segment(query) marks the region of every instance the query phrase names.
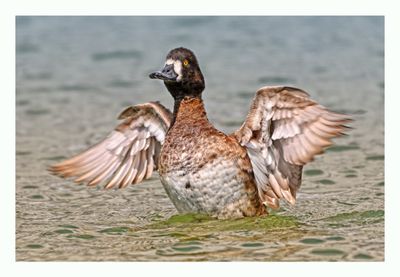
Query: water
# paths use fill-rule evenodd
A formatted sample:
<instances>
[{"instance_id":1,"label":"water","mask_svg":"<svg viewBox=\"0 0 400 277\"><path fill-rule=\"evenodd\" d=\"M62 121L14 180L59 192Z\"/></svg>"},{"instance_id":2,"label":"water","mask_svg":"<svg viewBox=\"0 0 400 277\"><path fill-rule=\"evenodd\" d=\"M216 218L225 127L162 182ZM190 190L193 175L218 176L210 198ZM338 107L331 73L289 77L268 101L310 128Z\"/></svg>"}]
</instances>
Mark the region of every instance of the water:
<instances>
[{"instance_id":1,"label":"water","mask_svg":"<svg viewBox=\"0 0 400 277\"><path fill-rule=\"evenodd\" d=\"M16 23L16 89L16 260L119 260L174 260L185 261L190 260L337 261L384 261L384 26L382 17L18 17ZM197 215L178 216L156 175L144 183L121 190L104 191L100 188L89 188L49 175L45 167L80 151L105 136L117 123L116 116L125 106L159 99L164 105L172 107L172 100L160 82L148 79L148 73L161 67L167 52L178 45L195 50L206 79L205 103L211 121L221 130L230 132L238 128L244 120L255 91L263 85L290 84L308 91L314 99L335 110L351 114L355 120L348 136L335 140L336 145L305 168L304 180L295 207L285 205L270 217L238 220L217 221Z\"/></svg>"}]
</instances>

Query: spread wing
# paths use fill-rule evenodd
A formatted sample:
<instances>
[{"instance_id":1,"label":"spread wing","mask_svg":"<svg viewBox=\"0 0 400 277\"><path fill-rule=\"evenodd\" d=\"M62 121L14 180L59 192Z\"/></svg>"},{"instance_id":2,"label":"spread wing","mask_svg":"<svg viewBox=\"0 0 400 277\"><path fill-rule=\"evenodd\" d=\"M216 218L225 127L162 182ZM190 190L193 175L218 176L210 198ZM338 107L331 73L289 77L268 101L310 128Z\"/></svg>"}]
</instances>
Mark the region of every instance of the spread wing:
<instances>
[{"instance_id":1,"label":"spread wing","mask_svg":"<svg viewBox=\"0 0 400 277\"><path fill-rule=\"evenodd\" d=\"M106 138L88 149L77 155L60 163L54 165L49 168L51 172L62 177L76 177L75 182L79 183L83 182L89 185L96 185L102 182L106 182L105 188L111 188L115 186L121 188L131 184L135 184L140 182L144 179L149 178L157 165L159 153L168 129L171 123L172 115L168 109L156 102L150 102L143 104L129 107L120 114L119 119L123 120Z\"/></svg>"},{"instance_id":2,"label":"spread wing","mask_svg":"<svg viewBox=\"0 0 400 277\"><path fill-rule=\"evenodd\" d=\"M301 184L302 166L313 160L315 155L322 153L324 148L332 144L331 139L342 134L347 127L343 125L350 121L348 116L330 111L311 99L307 93L297 88L281 86L277 87L264 87L258 90L246 119L240 129L233 134L246 149L250 158L255 176L259 194L262 201L272 208L279 208L279 198L285 198L290 204L295 204L296 192Z\"/></svg>"}]
</instances>

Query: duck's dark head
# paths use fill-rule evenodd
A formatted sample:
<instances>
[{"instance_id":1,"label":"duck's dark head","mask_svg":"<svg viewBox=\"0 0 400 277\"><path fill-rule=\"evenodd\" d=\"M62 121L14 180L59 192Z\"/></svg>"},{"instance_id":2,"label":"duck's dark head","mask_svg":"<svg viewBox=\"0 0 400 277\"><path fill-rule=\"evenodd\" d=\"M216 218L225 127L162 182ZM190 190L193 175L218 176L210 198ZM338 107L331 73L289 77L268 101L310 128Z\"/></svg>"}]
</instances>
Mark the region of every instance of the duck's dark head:
<instances>
[{"instance_id":1,"label":"duck's dark head","mask_svg":"<svg viewBox=\"0 0 400 277\"><path fill-rule=\"evenodd\" d=\"M181 47L172 50L168 53L164 67L161 71L152 72L149 76L150 78L163 80L166 87L173 97L177 100L181 99L185 96L199 97L204 89L205 85L204 79L196 58L194 54L191 50Z\"/></svg>"}]
</instances>

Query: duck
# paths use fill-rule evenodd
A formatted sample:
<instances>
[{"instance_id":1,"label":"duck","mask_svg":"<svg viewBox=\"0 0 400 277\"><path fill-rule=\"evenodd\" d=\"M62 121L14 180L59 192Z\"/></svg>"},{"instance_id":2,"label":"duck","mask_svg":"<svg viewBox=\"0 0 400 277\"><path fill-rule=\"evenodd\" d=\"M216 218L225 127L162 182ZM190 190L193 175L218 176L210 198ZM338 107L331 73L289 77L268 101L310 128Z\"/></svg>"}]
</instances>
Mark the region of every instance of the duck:
<instances>
[{"instance_id":1,"label":"duck","mask_svg":"<svg viewBox=\"0 0 400 277\"><path fill-rule=\"evenodd\" d=\"M159 102L150 102L127 107L117 118L122 121L101 141L72 157L49 167L51 173L64 178L74 177L74 183L84 183L91 187L102 183L106 189L115 188L124 188L150 178L156 170L166 193L179 213L202 213L220 219L248 217L268 215L270 209L278 209L282 200L294 205L296 201L296 195L301 185L303 167L333 143L331 139L345 134L347 123L351 121L348 115L332 111L311 99L309 94L303 90L292 86L264 86L256 91L246 118L241 126L235 132L228 134L216 129L208 119L202 96L205 86L205 80L194 52L182 46L169 51L162 69L149 74L150 79L161 80L175 101L172 112Z\"/></svg>"}]
</instances>

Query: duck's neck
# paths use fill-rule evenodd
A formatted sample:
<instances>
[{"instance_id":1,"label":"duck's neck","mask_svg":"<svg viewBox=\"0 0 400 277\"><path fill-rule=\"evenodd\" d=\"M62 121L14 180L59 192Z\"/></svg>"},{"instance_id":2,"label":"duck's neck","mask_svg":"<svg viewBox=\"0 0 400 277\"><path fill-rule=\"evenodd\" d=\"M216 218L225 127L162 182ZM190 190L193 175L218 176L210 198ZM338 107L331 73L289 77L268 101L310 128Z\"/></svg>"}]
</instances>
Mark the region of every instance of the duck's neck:
<instances>
[{"instance_id":1,"label":"duck's neck","mask_svg":"<svg viewBox=\"0 0 400 277\"><path fill-rule=\"evenodd\" d=\"M171 127L177 122L185 122L185 124L192 122L208 121L203 101L201 96L186 96L179 99L175 99L173 117Z\"/></svg>"}]
</instances>

